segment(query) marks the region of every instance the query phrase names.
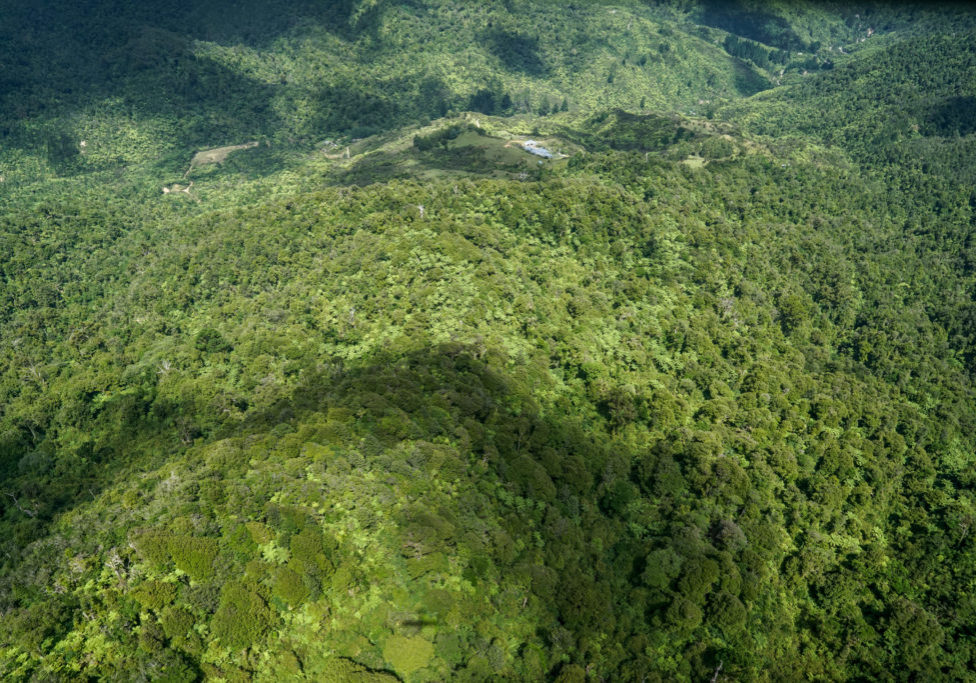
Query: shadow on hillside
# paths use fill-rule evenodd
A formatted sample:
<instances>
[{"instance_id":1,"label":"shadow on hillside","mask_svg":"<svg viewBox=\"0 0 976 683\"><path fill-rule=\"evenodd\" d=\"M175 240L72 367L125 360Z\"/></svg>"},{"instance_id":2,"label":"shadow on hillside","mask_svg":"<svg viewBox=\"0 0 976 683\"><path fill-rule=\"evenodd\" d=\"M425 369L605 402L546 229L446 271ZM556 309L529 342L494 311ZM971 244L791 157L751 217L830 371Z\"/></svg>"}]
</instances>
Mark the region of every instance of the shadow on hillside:
<instances>
[{"instance_id":1,"label":"shadow on hillside","mask_svg":"<svg viewBox=\"0 0 976 683\"><path fill-rule=\"evenodd\" d=\"M459 103L444 80L431 76L410 76L385 79L365 83L352 79L344 79L324 85L310 94L318 111L311 124L316 130L345 130L351 138L362 138L389 131L394 121L432 119L444 116L449 108Z\"/></svg>"},{"instance_id":2,"label":"shadow on hillside","mask_svg":"<svg viewBox=\"0 0 976 683\"><path fill-rule=\"evenodd\" d=\"M544 417L534 395L540 385L532 377L498 370L507 362L487 349L460 344L444 344L404 354L381 354L365 366L347 369L340 364L308 373L300 387L274 405L248 419L242 431L263 434L285 423L298 427L314 416L330 416L322 431L351 467L420 492L433 477L452 483L463 496L451 499L435 496L402 506L393 516L406 562L421 563L436 553L471 559L463 575L475 585L489 585L495 576L522 574L548 618L538 626L548 639L559 638L557 632L568 628L573 659L594 656L595 633L613 633L626 608L623 588L640 573L646 548L627 531L629 505L638 494L638 486L631 482L633 453L608 438L601 428L566 416ZM636 651L632 665L636 671L647 664ZM598 529L604 529L605 547L593 542Z\"/></svg>"},{"instance_id":3,"label":"shadow on hillside","mask_svg":"<svg viewBox=\"0 0 976 683\"><path fill-rule=\"evenodd\" d=\"M543 424L527 380L499 374L482 358L486 352L455 343L401 355L382 355L366 366L346 370L339 360L303 372L303 383L265 409L250 412L243 422L227 420L212 406L204 413L197 398L189 395L180 401L155 396L155 379L147 375L103 401L98 391L63 397L62 415L75 415L72 425L61 424L61 429L76 429L87 436L68 448L54 431L24 420L19 427L0 435L0 474L4 483L0 500L0 520L21 522L18 541L22 544L43 536L54 519L78 504L95 499L122 474L153 469L193 447L221 439L263 433L283 423L299 423L306 416L340 406L355 416L355 432L389 446L405 438L433 439L455 435L460 424L473 420L492 433L472 442L473 452L489 461L503 477L531 496L531 487L522 475L508 472L510 460L548 446L564 447L570 452L587 454L587 469L598 470L609 452L578 425ZM587 493L593 480L586 474L587 485L577 493Z\"/></svg>"},{"instance_id":4,"label":"shadow on hillside","mask_svg":"<svg viewBox=\"0 0 976 683\"><path fill-rule=\"evenodd\" d=\"M479 42L486 46L489 52L498 59L505 68L510 71L536 77L543 77L547 75L549 70L542 57L538 41L535 37L527 36L515 32L498 29L494 29L481 34Z\"/></svg>"},{"instance_id":5,"label":"shadow on hillside","mask_svg":"<svg viewBox=\"0 0 976 683\"><path fill-rule=\"evenodd\" d=\"M306 26L323 29L350 40L373 31L389 3L379 2L360 12L354 0L281 2L203 3L181 0L164 8L144 3L103 2L73 3L62 1L7 8L0 30L0 107L7 115L0 125L0 144L43 157L59 176L97 170L84 148L78 126L82 119L123 129L127 122L149 125L160 132L168 128L173 145L199 149L237 143L283 129L283 122L271 103L276 96L295 87L253 77L236 68L200 56L195 41L211 41L233 50L242 45L261 50L297 27ZM374 103L352 91L345 106L372 111ZM336 98L318 97L324 116L336 108ZM126 163L123 157L99 160L100 168ZM390 115L386 110L373 112L374 123Z\"/></svg>"},{"instance_id":6,"label":"shadow on hillside","mask_svg":"<svg viewBox=\"0 0 976 683\"><path fill-rule=\"evenodd\" d=\"M592 150L613 149L622 151L661 152L680 142L697 140L703 136L684 125L678 117L653 114L634 114L618 109L598 113L586 121L579 130L564 129L561 134Z\"/></svg>"},{"instance_id":7,"label":"shadow on hillside","mask_svg":"<svg viewBox=\"0 0 976 683\"><path fill-rule=\"evenodd\" d=\"M734 85L738 93L743 96L747 97L768 89L772 88L772 83L738 58L731 58L734 71Z\"/></svg>"},{"instance_id":8,"label":"shadow on hillside","mask_svg":"<svg viewBox=\"0 0 976 683\"><path fill-rule=\"evenodd\" d=\"M11 114L0 126L0 138L6 146L18 146L32 154L44 156L51 167L62 176L123 163L125 158L99 158L99 139L83 142L86 128L98 131L97 136L128 135L133 146L144 142L128 128L145 125L158 136L168 132L170 140L162 139L163 144L201 148L240 143L279 126L279 117L269 106L275 91L272 86L242 74L212 60L195 56L190 41L179 35L145 27L124 41L101 48L77 45L78 54L62 60L47 73L43 68L40 45L33 46L20 71L8 74L8 87L0 96L0 107ZM55 52L76 46L51 46ZM71 83L84 83L84 89L72 88ZM58 102L57 109L51 109L52 100Z\"/></svg>"},{"instance_id":9,"label":"shadow on hillside","mask_svg":"<svg viewBox=\"0 0 976 683\"><path fill-rule=\"evenodd\" d=\"M148 27L178 34L192 40L212 41L229 44L238 43L264 49L282 35L298 26L311 24L346 38L352 39L371 30L391 3L384 1L372 3L366 8L357 8L358 0L331 0L325 3L314 0L251 0L204 2L193 0L176 0L163 6L146 3L132 3L119 0L95 0L87 2L56 1L45 3L28 3L5 8L3 34L30 33L29 40L38 45L65 43L86 50L76 56L80 58L106 51L132 38L132 32Z\"/></svg>"},{"instance_id":10,"label":"shadow on hillside","mask_svg":"<svg viewBox=\"0 0 976 683\"><path fill-rule=\"evenodd\" d=\"M367 436L388 448L405 439L435 440L441 437L455 438L461 425L479 424L483 432L478 436L469 432L470 455L484 459L506 481L518 487L521 493L535 498L530 481L511 469L512 460L522 456L541 458L541 450L547 447L586 455L585 486L576 481L577 494L591 493L594 474L599 473L611 453L606 444L579 424L543 419L533 391L539 387L530 377L502 373L496 368L505 361L483 347L453 343L401 354L382 352L365 365L349 368L339 359L303 373L303 381L291 392L266 409L250 414L241 425L220 432L220 437L263 432L285 422L300 422L309 415L325 413L331 407L340 407L356 417L349 425L357 436ZM561 464L553 461L547 476L559 479L563 474Z\"/></svg>"},{"instance_id":11,"label":"shadow on hillside","mask_svg":"<svg viewBox=\"0 0 976 683\"><path fill-rule=\"evenodd\" d=\"M932 106L927 113L922 131L924 135L937 135L949 137L957 137L966 136L976 131L976 97L969 95L967 96L952 96L945 99Z\"/></svg>"},{"instance_id":12,"label":"shadow on hillside","mask_svg":"<svg viewBox=\"0 0 976 683\"><path fill-rule=\"evenodd\" d=\"M339 449L356 469L375 472L380 479L395 477L420 491L433 475L452 482L481 501L439 499L438 504L407 505L392 515L407 564L437 552L472 560L463 575L475 585L491 583L493 576L515 572L523 576L547 617L539 633L582 663L595 654L596 633L614 633L625 606L626 585L640 573L646 548L626 531L628 505L638 493L631 481L631 452L570 417L543 417L533 395L533 379L497 371L506 362L482 347L447 344L415 352L380 355L363 367L345 368L339 361L304 371L300 385L269 407L250 414L243 422L208 428L188 411L193 397L179 405L156 399L148 392L132 392L104 416L115 436L111 449L73 453L55 452L41 443L28 463L7 487L22 497L26 491L47 498L43 513L18 526L15 519L24 515L8 500L0 501L5 523L22 549L47 537L51 521L65 511L94 498L117 481L185 457L187 451L222 439L243 437L248 441L300 430ZM224 476L206 475L207 486L236 486L233 472L248 465L243 451L223 461ZM633 674L647 669L642 651L631 653ZM264 491L254 490L253 508L262 511L267 501ZM9 553L8 576L20 575L16 553ZM130 454L133 443L151 443L135 461ZM47 472L42 482L37 463L46 458ZM241 515L252 514L247 500L239 502ZM167 504L181 505L174 489ZM593 543L593 533L602 533L604 544ZM73 469L64 469L78 459L88 462Z\"/></svg>"},{"instance_id":13,"label":"shadow on hillside","mask_svg":"<svg viewBox=\"0 0 976 683\"><path fill-rule=\"evenodd\" d=\"M705 25L715 27L763 43L786 50L813 50L794 31L787 20L773 13L760 10L753 10L749 4L737 0L717 2L712 0L701 3L699 22Z\"/></svg>"}]
</instances>

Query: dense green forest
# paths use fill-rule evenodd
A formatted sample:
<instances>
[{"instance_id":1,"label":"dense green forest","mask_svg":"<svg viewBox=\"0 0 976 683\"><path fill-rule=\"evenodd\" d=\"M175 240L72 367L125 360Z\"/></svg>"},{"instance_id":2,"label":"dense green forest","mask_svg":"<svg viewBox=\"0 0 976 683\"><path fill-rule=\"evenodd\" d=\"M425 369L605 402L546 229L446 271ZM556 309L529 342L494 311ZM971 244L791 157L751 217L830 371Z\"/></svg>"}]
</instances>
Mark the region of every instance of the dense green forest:
<instances>
[{"instance_id":1,"label":"dense green forest","mask_svg":"<svg viewBox=\"0 0 976 683\"><path fill-rule=\"evenodd\" d=\"M438 0L171 2L164 8L119 1L0 3L0 679L15 681L596 681L973 680L976 665L976 212L976 15L967 7L877 3Z\"/></svg>"}]
</instances>

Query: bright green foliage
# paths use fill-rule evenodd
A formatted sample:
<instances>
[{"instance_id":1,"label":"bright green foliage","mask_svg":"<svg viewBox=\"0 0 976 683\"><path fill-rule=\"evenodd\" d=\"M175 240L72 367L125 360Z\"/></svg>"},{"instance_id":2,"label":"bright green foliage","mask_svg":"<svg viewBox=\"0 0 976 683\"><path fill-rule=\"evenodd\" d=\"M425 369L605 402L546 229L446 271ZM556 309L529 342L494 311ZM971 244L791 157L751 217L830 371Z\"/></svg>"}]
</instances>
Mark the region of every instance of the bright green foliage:
<instances>
[{"instance_id":1,"label":"bright green foliage","mask_svg":"<svg viewBox=\"0 0 976 683\"><path fill-rule=\"evenodd\" d=\"M220 2L168 13L134 3L10 11L0 27L1 101L12 117L0 126L0 675L5 680L712 680L936 680L967 680L976 668L976 533L976 387L976 311L972 12L880 6L842 11L805 3L473 3L425 2L266 3L233 13ZM257 145L185 175L194 150L253 140ZM546 162L521 148L530 137L564 157Z\"/></svg>"},{"instance_id":2,"label":"bright green foliage","mask_svg":"<svg viewBox=\"0 0 976 683\"><path fill-rule=\"evenodd\" d=\"M148 531L134 533L132 543L140 557L153 565L158 569L163 569L172 564L195 580L205 580L213 576L213 563L217 554L217 542L212 539L170 534L163 532Z\"/></svg>"},{"instance_id":3,"label":"bright green foliage","mask_svg":"<svg viewBox=\"0 0 976 683\"><path fill-rule=\"evenodd\" d=\"M263 636L271 624L271 614L264 600L258 593L255 586L239 581L230 581L220 590L220 601L210 625L215 636L223 645L237 649L246 648Z\"/></svg>"},{"instance_id":4,"label":"bright green foliage","mask_svg":"<svg viewBox=\"0 0 976 683\"><path fill-rule=\"evenodd\" d=\"M266 525L256 521L251 521L246 523L246 527L254 543L261 545L265 544L273 539L273 533Z\"/></svg>"},{"instance_id":5,"label":"bright green foliage","mask_svg":"<svg viewBox=\"0 0 976 683\"><path fill-rule=\"evenodd\" d=\"M380 671L373 671L348 659L338 658L330 658L322 661L313 668L305 672L311 680L334 681L338 683L392 683L398 679L394 676Z\"/></svg>"},{"instance_id":6,"label":"bright green foliage","mask_svg":"<svg viewBox=\"0 0 976 683\"><path fill-rule=\"evenodd\" d=\"M205 580L213 576L213 563L217 554L217 543L214 539L183 536L171 536L168 541L168 547L175 566L189 575L191 579L199 581Z\"/></svg>"},{"instance_id":7,"label":"bright green foliage","mask_svg":"<svg viewBox=\"0 0 976 683\"><path fill-rule=\"evenodd\" d=\"M678 575L683 558L670 548L663 548L650 553L646 559L646 568L641 577L648 587L661 589L666 588L673 579Z\"/></svg>"},{"instance_id":8,"label":"bright green foliage","mask_svg":"<svg viewBox=\"0 0 976 683\"><path fill-rule=\"evenodd\" d=\"M170 604L176 596L177 591L177 587L174 583L150 580L141 584L131 591L130 595L134 598L146 609L159 610L166 605Z\"/></svg>"},{"instance_id":9,"label":"bright green foliage","mask_svg":"<svg viewBox=\"0 0 976 683\"><path fill-rule=\"evenodd\" d=\"M421 637L410 637L395 635L387 639L383 649L383 656L395 671L402 676L408 677L416 671L425 667L429 662L434 653L434 646L427 640Z\"/></svg>"},{"instance_id":10,"label":"bright green foliage","mask_svg":"<svg viewBox=\"0 0 976 683\"><path fill-rule=\"evenodd\" d=\"M164 609L161 615L161 624L167 636L171 639L176 640L186 636L187 633L192 629L194 622L192 614L185 610L180 608L168 608Z\"/></svg>"},{"instance_id":11,"label":"bright green foliage","mask_svg":"<svg viewBox=\"0 0 976 683\"><path fill-rule=\"evenodd\" d=\"M169 547L170 539L168 534L157 532L150 531L146 532L137 532L132 539L132 544L141 559L153 565L157 568L162 568L170 562L171 556Z\"/></svg>"},{"instance_id":12,"label":"bright green foliage","mask_svg":"<svg viewBox=\"0 0 976 683\"><path fill-rule=\"evenodd\" d=\"M300 573L287 567L281 567L276 569L273 581L273 591L275 596L279 597L292 607L297 606L303 602L309 595L310 591L303 580L303 574Z\"/></svg>"}]
</instances>

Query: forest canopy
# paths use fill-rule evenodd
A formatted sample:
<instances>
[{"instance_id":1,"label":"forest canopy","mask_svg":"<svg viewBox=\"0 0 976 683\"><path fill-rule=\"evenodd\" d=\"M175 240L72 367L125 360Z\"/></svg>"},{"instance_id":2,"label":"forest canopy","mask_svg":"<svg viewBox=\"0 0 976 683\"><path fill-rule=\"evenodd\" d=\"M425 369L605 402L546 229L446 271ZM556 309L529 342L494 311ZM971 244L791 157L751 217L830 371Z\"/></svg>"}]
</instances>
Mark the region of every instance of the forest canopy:
<instances>
[{"instance_id":1,"label":"forest canopy","mask_svg":"<svg viewBox=\"0 0 976 683\"><path fill-rule=\"evenodd\" d=\"M976 199L974 17L968 6L803 3L361 1L180 3L164 13L136 3L5 3L0 43L0 679L14 680L600 681L967 680L976 666L976 473Z\"/></svg>"}]
</instances>

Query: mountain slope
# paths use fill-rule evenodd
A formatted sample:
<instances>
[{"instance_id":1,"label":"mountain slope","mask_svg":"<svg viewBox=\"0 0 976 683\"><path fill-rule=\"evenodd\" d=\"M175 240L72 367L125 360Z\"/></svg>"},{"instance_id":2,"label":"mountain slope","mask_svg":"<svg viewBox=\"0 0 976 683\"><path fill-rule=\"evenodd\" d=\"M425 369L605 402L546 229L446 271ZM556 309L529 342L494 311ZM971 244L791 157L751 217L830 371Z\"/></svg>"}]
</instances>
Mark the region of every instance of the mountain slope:
<instances>
[{"instance_id":1,"label":"mountain slope","mask_svg":"<svg viewBox=\"0 0 976 683\"><path fill-rule=\"evenodd\" d=\"M964 146L970 69L967 37L932 34L970 21L966 13L926 10L913 28L905 10L766 3L663 5L639 2L556 10L550 2L256 5L233 16L187 2L160 19L126 3L26 11L3 29L26 45L30 26L54 49L67 26L92 40L61 46L110 66L108 79L88 59L64 60L45 78L38 61L4 59L5 109L24 108L5 128L0 283L0 677L12 680L607 680L966 679L974 666L974 488L973 197L967 159L911 158L918 138L877 132L900 107L923 139ZM195 150L254 141L217 164L191 163ZM749 98L742 80L783 84ZM556 153L549 161L522 147L530 139Z\"/></svg>"},{"instance_id":2,"label":"mountain slope","mask_svg":"<svg viewBox=\"0 0 976 683\"><path fill-rule=\"evenodd\" d=\"M680 162L645 163L642 151L589 156L565 181L402 184L294 197L254 208L214 213L127 237L134 266L111 288L83 335L48 359L27 335L7 385L6 490L18 503L7 508L7 673L76 670L100 677L131 670L271 677L299 665L309 676L343 658L412 680L503 675L529 678L588 666L611 676L699 676L722 664L728 675L756 679L762 671L875 676L892 666L927 672L967 666L965 605L940 597L969 574L945 575L911 539L927 496L943 496L929 542L958 569L969 565L964 522L968 506L972 386L924 310L886 308L888 276L911 266L873 254L887 238L871 215L886 191L810 168L793 172L756 156L690 171ZM46 318L37 304L24 323L48 320L46 338L68 338L75 323L63 301ZM629 166L643 169L627 189L605 188L599 174L623 179ZM882 631L899 645L885 658L873 647ZM910 589L905 579L929 572L933 588ZM249 631L235 629L231 609L248 609ZM827 660L855 635L863 644ZM765 190L751 192L759 173L767 174ZM86 664L73 653L97 652Z\"/></svg>"}]
</instances>

